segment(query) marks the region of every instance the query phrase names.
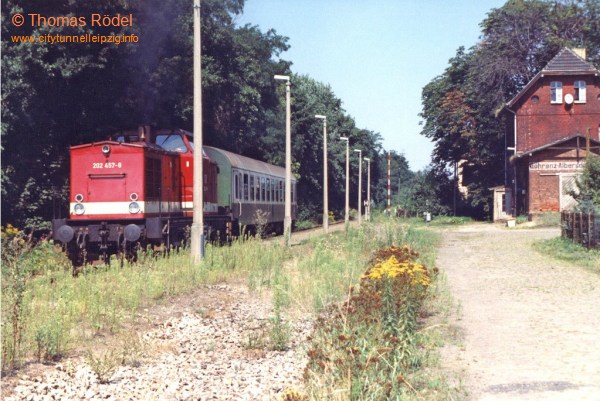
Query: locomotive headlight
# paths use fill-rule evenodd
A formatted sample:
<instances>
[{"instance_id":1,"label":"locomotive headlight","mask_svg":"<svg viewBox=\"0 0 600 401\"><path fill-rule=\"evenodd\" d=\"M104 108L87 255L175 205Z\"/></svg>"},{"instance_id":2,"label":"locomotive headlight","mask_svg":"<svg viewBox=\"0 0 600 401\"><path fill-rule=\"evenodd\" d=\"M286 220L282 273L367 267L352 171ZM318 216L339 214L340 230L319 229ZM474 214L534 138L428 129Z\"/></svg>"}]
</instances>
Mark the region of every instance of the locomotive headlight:
<instances>
[{"instance_id":1,"label":"locomotive headlight","mask_svg":"<svg viewBox=\"0 0 600 401\"><path fill-rule=\"evenodd\" d=\"M106 156L108 156L110 153L111 149L109 145L103 145L102 148L102 153Z\"/></svg>"},{"instance_id":2,"label":"locomotive headlight","mask_svg":"<svg viewBox=\"0 0 600 401\"><path fill-rule=\"evenodd\" d=\"M74 205L74 211L76 215L80 215L84 214L85 210L85 206L82 203L78 203Z\"/></svg>"},{"instance_id":3,"label":"locomotive headlight","mask_svg":"<svg viewBox=\"0 0 600 401\"><path fill-rule=\"evenodd\" d=\"M135 214L140 212L140 207L138 203L134 201L129 204L129 211L131 214Z\"/></svg>"},{"instance_id":4,"label":"locomotive headlight","mask_svg":"<svg viewBox=\"0 0 600 401\"><path fill-rule=\"evenodd\" d=\"M130 194L130 197L131 201L137 201L138 199L138 194L134 192Z\"/></svg>"},{"instance_id":5,"label":"locomotive headlight","mask_svg":"<svg viewBox=\"0 0 600 401\"><path fill-rule=\"evenodd\" d=\"M79 203L81 203L84 199L83 195L81 194L76 194L75 197L75 201Z\"/></svg>"}]
</instances>

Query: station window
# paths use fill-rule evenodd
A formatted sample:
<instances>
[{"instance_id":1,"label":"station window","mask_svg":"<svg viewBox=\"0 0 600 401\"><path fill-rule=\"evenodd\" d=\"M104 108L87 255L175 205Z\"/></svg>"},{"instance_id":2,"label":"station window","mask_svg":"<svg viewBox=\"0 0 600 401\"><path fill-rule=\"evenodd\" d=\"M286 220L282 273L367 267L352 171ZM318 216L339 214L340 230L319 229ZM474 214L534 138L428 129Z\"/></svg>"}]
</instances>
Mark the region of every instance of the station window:
<instances>
[{"instance_id":1,"label":"station window","mask_svg":"<svg viewBox=\"0 0 600 401\"><path fill-rule=\"evenodd\" d=\"M255 199L254 187L254 183L255 177L254 176L250 176L250 194L249 199L250 201L254 201Z\"/></svg>"},{"instance_id":2,"label":"station window","mask_svg":"<svg viewBox=\"0 0 600 401\"><path fill-rule=\"evenodd\" d=\"M578 80L574 82L574 101L578 103L585 103L586 101L586 82L582 80Z\"/></svg>"},{"instance_id":3,"label":"station window","mask_svg":"<svg viewBox=\"0 0 600 401\"><path fill-rule=\"evenodd\" d=\"M550 87L551 85L551 103L562 103L562 82L558 81L552 81Z\"/></svg>"},{"instance_id":4,"label":"station window","mask_svg":"<svg viewBox=\"0 0 600 401\"><path fill-rule=\"evenodd\" d=\"M249 178L247 173L244 173L243 176L243 199L244 201L248 201L249 193L249 186L248 182Z\"/></svg>"}]
</instances>

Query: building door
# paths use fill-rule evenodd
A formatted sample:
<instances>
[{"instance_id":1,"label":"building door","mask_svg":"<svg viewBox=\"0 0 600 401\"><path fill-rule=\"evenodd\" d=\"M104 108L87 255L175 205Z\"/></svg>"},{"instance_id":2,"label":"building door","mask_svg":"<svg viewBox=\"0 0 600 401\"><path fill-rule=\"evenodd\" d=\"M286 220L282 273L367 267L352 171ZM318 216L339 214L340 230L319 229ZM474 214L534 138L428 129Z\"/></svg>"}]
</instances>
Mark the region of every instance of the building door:
<instances>
[{"instance_id":1,"label":"building door","mask_svg":"<svg viewBox=\"0 0 600 401\"><path fill-rule=\"evenodd\" d=\"M578 188L576 183L578 174L560 174L560 210L568 210L572 209L576 206L578 202L573 198L572 193L578 193Z\"/></svg>"}]
</instances>

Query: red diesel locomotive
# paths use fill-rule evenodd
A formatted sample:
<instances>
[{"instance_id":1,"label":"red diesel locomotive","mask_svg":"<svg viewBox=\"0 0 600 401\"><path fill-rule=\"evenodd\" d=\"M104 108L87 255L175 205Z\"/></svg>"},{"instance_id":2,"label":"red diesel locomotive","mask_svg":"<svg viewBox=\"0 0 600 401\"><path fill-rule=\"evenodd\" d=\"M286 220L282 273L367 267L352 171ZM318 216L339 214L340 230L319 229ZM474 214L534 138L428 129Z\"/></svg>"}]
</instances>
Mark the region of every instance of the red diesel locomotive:
<instances>
[{"instance_id":1,"label":"red diesel locomotive","mask_svg":"<svg viewBox=\"0 0 600 401\"><path fill-rule=\"evenodd\" d=\"M193 156L194 146L191 133L180 129L154 131L147 126L132 131L125 131L114 134L108 140L75 146L70 148L70 196L69 219L53 219L53 238L63 243L74 266L98 259L109 262L111 255L118 253L128 258L133 258L138 247L152 246L158 249L168 249L172 246L180 246L185 240L188 229L192 222L193 206ZM225 239L237 234L240 225L255 225L257 211L267 218L266 222L281 231L283 226L285 169L216 148L205 146L203 151L204 191L204 217L206 237ZM296 219L296 182L292 179L292 220Z\"/></svg>"}]
</instances>

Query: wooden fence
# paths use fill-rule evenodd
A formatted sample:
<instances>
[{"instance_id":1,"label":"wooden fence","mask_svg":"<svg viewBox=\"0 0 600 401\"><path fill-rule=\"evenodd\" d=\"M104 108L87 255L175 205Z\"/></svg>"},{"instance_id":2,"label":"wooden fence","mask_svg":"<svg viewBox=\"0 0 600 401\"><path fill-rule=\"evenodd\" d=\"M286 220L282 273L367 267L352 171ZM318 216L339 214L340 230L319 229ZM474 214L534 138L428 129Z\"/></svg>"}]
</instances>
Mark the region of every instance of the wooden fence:
<instances>
[{"instance_id":1,"label":"wooden fence","mask_svg":"<svg viewBox=\"0 0 600 401\"><path fill-rule=\"evenodd\" d=\"M563 238L569 238L575 243L579 243L588 248L600 248L600 214L590 214L578 212L569 212L563 211L561 214L561 234Z\"/></svg>"}]
</instances>

